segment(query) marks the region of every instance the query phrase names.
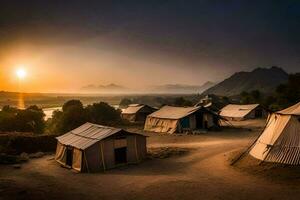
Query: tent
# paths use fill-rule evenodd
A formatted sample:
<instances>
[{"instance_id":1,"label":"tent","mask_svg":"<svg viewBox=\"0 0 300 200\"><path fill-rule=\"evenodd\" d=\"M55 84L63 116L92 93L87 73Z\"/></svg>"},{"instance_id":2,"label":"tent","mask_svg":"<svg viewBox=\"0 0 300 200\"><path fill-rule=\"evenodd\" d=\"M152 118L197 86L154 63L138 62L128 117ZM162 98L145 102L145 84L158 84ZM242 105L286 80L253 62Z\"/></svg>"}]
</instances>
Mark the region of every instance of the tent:
<instances>
[{"instance_id":1,"label":"tent","mask_svg":"<svg viewBox=\"0 0 300 200\"><path fill-rule=\"evenodd\" d=\"M257 140L250 152L250 155L260 160L271 162L281 163L285 164L298 165L300 164L300 102L293 106L278 112L272 114L269 119L267 123L266 127L261 135Z\"/></svg>"},{"instance_id":2,"label":"tent","mask_svg":"<svg viewBox=\"0 0 300 200\"><path fill-rule=\"evenodd\" d=\"M220 112L220 116L226 119L231 120L239 121L243 120L248 119L260 118L267 117L268 114L267 111L258 104L236 105L238 104L228 104L228 105L222 108Z\"/></svg>"},{"instance_id":3,"label":"tent","mask_svg":"<svg viewBox=\"0 0 300 200\"><path fill-rule=\"evenodd\" d=\"M214 113L203 107L182 107L164 106L159 110L147 116L146 122L145 123L144 130L148 131L157 132L174 133L175 131L180 132L188 131L198 129L208 129L215 126L218 126L218 115Z\"/></svg>"},{"instance_id":4,"label":"tent","mask_svg":"<svg viewBox=\"0 0 300 200\"><path fill-rule=\"evenodd\" d=\"M127 108L122 111L121 116L122 118L127 120L131 122L145 122L147 116L155 111L156 111L156 109L151 107L147 105L139 104L130 104Z\"/></svg>"},{"instance_id":5,"label":"tent","mask_svg":"<svg viewBox=\"0 0 300 200\"><path fill-rule=\"evenodd\" d=\"M55 160L65 167L72 168L81 172L94 172L101 171L130 163L136 163L142 160L146 157L147 150L146 149L146 137L143 135L128 132L121 129L89 123L86 123L81 126L61 136L57 137L57 146Z\"/></svg>"},{"instance_id":6,"label":"tent","mask_svg":"<svg viewBox=\"0 0 300 200\"><path fill-rule=\"evenodd\" d=\"M274 113L270 116L265 128L262 134L255 143L250 151L250 155L260 160L271 162L287 164L296 165L300 165L300 102L295 105L281 111Z\"/></svg>"}]
</instances>

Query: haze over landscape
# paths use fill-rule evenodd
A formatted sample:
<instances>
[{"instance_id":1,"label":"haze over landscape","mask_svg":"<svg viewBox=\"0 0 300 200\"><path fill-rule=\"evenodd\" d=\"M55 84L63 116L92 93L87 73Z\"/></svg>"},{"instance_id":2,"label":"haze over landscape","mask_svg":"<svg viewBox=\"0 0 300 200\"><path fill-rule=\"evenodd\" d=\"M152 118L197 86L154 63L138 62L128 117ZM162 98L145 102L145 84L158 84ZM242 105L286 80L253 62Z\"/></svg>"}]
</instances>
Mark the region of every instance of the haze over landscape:
<instances>
[{"instance_id":1,"label":"haze over landscape","mask_svg":"<svg viewBox=\"0 0 300 200\"><path fill-rule=\"evenodd\" d=\"M137 0L0 0L0 199L10 200L23 199L37 200L58 199L153 200L192 200L196 199L215 200L269 200L300 199L300 14L300 0Z\"/></svg>"},{"instance_id":2,"label":"haze over landscape","mask_svg":"<svg viewBox=\"0 0 300 200\"><path fill-rule=\"evenodd\" d=\"M81 93L84 86L114 85L134 91L150 92L154 86L163 90L167 87L181 85L190 89L195 86L200 86L209 81L216 83L224 80L236 72L243 71L251 71L258 67L269 67L275 65L281 67L288 73L298 72L299 68L300 42L299 38L300 30L300 1L209 1L205 0L185 2L181 1L115 2L90 1L86 3L76 0L71 3L64 1L41 1L29 0L25 1L3 0L0 9L1 20L0 43L0 90L32 92ZM14 71L21 66L27 70L27 77L23 81L20 89Z\"/></svg>"}]
</instances>

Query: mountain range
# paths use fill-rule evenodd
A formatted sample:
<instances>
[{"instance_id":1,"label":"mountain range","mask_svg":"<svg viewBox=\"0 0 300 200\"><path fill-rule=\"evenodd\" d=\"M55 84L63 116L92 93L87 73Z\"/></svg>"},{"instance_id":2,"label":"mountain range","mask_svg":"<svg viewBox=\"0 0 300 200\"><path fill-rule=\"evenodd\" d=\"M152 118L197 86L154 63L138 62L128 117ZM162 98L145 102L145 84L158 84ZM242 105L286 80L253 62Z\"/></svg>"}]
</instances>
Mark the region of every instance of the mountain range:
<instances>
[{"instance_id":1,"label":"mountain range","mask_svg":"<svg viewBox=\"0 0 300 200\"><path fill-rule=\"evenodd\" d=\"M87 85L81 88L81 91L91 93L119 93L117 92L126 93L149 93L147 92L154 93L160 93L179 94L200 93L213 86L215 84L213 83L208 81L202 85L196 85L176 84L168 84L162 85L152 86L148 88L144 88L143 90L135 90L119 85L113 83L106 85L95 85L93 84Z\"/></svg>"},{"instance_id":2,"label":"mountain range","mask_svg":"<svg viewBox=\"0 0 300 200\"><path fill-rule=\"evenodd\" d=\"M209 81L201 85L195 85L177 84L168 84L155 86L150 89L151 92L168 93L180 93L184 94L193 93L201 93L216 84L214 83Z\"/></svg>"},{"instance_id":3,"label":"mountain range","mask_svg":"<svg viewBox=\"0 0 300 200\"><path fill-rule=\"evenodd\" d=\"M111 84L103 85L96 85L92 84L85 86L81 88L81 91L88 92L110 92L108 93L113 92L123 92L128 90L127 88L120 85L119 85L112 83Z\"/></svg>"},{"instance_id":4,"label":"mountain range","mask_svg":"<svg viewBox=\"0 0 300 200\"><path fill-rule=\"evenodd\" d=\"M209 94L213 94L223 96L231 96L238 95L244 91L248 92L254 90L259 90L260 92L268 94L274 92L277 86L280 84L287 82L288 78L288 73L281 68L274 66L270 68L257 68L250 72L238 72L234 74L228 78L201 93L205 95Z\"/></svg>"}]
</instances>

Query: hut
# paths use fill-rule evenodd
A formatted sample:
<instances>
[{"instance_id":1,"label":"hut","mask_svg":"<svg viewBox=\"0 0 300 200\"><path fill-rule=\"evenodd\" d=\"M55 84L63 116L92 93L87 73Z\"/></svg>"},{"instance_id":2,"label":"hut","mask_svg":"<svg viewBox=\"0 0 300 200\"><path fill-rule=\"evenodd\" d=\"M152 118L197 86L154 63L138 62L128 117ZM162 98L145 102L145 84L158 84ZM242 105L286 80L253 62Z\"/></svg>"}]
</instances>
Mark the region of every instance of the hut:
<instances>
[{"instance_id":1,"label":"hut","mask_svg":"<svg viewBox=\"0 0 300 200\"><path fill-rule=\"evenodd\" d=\"M220 116L228 120L239 121L245 120L248 119L263 118L267 117L268 113L263 107L258 104L236 105L238 104L228 104L228 105L222 108L220 112Z\"/></svg>"},{"instance_id":2,"label":"hut","mask_svg":"<svg viewBox=\"0 0 300 200\"><path fill-rule=\"evenodd\" d=\"M191 131L197 129L208 129L214 127L219 126L219 116L216 114L203 107L182 107L164 106L159 110L147 116L146 122L145 123L144 130L148 131L157 132L162 132L169 133Z\"/></svg>"},{"instance_id":3,"label":"hut","mask_svg":"<svg viewBox=\"0 0 300 200\"><path fill-rule=\"evenodd\" d=\"M80 172L96 172L105 170L129 163L138 163L146 157L147 150L146 147L146 136L140 134L132 133L116 128L89 123L86 123L81 126L67 133L56 138L57 140L57 146L55 160L65 167L71 168Z\"/></svg>"},{"instance_id":4,"label":"hut","mask_svg":"<svg viewBox=\"0 0 300 200\"><path fill-rule=\"evenodd\" d=\"M299 165L300 163L300 102L295 105L281 111L273 113L269 118L265 128L261 135L256 141L250 151L250 155L260 160L270 162L286 164L295 165Z\"/></svg>"},{"instance_id":5,"label":"hut","mask_svg":"<svg viewBox=\"0 0 300 200\"><path fill-rule=\"evenodd\" d=\"M147 105L139 104L130 104L127 108L122 111L121 116L122 118L127 120L131 122L145 122L147 115L151 114L152 113L158 109L156 109Z\"/></svg>"}]
</instances>

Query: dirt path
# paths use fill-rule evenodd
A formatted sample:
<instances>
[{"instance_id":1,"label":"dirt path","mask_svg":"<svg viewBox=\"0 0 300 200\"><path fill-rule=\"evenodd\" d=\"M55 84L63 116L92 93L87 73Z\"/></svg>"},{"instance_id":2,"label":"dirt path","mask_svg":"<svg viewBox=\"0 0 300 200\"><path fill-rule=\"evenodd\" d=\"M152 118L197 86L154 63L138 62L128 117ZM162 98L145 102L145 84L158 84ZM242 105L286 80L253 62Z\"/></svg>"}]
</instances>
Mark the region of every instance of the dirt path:
<instances>
[{"instance_id":1,"label":"dirt path","mask_svg":"<svg viewBox=\"0 0 300 200\"><path fill-rule=\"evenodd\" d=\"M300 182L292 185L285 182L278 183L260 176L254 176L240 171L229 165L228 161L230 152L246 147L255 138L259 131L250 132L236 131L232 132L228 131L220 133L209 134L198 136L164 136L150 135L149 142L149 147L153 148L158 147L170 147L189 148L190 152L181 156L176 156L164 159L154 159L148 160L138 165L134 165L108 171L104 173L92 174L78 174L60 167L55 162L52 158L54 156L48 156L38 159L33 160L23 165L21 169L14 169L10 166L1 166L0 183L0 198L5 199L62 199L167 199L277 199L300 199Z\"/></svg>"}]
</instances>

